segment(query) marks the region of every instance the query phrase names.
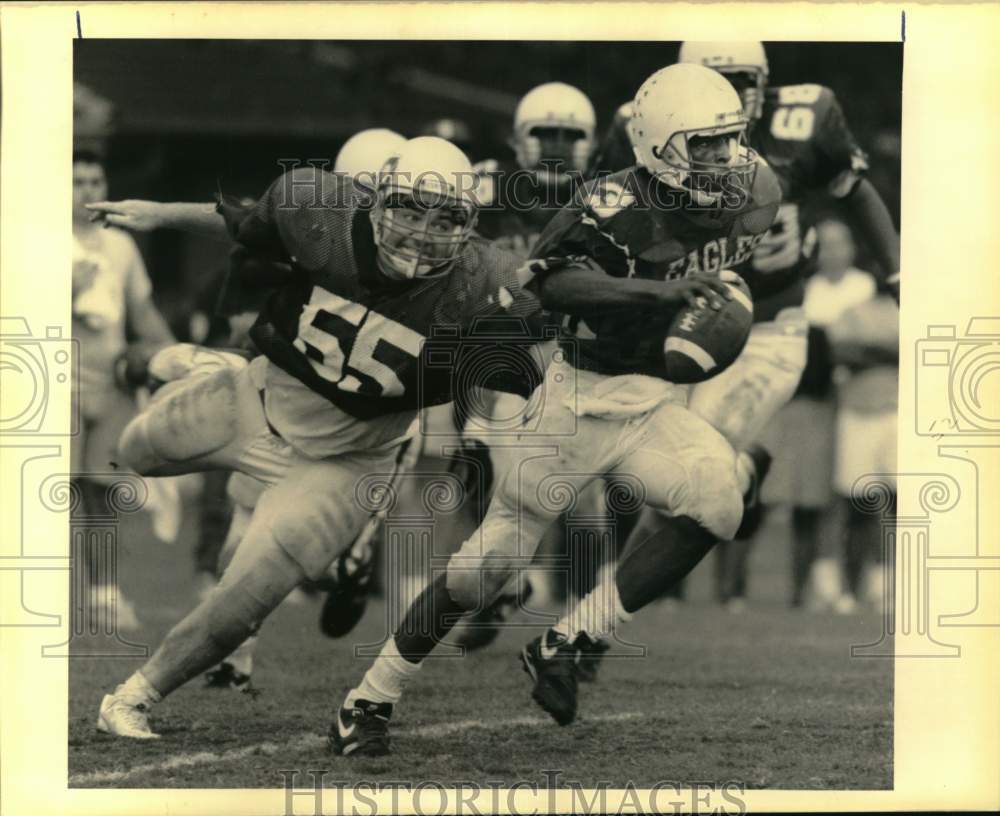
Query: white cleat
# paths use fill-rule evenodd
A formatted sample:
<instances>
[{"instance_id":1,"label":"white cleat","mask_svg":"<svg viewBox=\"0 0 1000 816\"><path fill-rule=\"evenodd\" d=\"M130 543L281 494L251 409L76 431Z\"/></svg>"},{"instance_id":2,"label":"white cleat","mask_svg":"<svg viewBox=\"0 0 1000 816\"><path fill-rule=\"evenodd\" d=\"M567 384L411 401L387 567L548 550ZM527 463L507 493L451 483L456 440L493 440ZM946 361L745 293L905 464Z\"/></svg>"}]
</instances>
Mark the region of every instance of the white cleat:
<instances>
[{"instance_id":1,"label":"white cleat","mask_svg":"<svg viewBox=\"0 0 1000 816\"><path fill-rule=\"evenodd\" d=\"M148 719L148 709L144 704L133 705L112 694L108 694L103 697L96 726L99 731L116 736L137 739L158 739L162 736L151 731Z\"/></svg>"}]
</instances>

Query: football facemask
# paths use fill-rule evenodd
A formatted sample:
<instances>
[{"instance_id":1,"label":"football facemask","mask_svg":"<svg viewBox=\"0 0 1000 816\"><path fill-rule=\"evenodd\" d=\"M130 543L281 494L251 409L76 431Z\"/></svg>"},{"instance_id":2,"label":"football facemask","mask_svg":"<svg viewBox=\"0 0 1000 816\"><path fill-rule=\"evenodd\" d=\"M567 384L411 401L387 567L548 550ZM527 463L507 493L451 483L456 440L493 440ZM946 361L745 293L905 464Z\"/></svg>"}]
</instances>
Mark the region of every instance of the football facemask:
<instances>
[{"instance_id":1,"label":"football facemask","mask_svg":"<svg viewBox=\"0 0 1000 816\"><path fill-rule=\"evenodd\" d=\"M477 177L467 157L454 145L439 137L418 137L405 143L396 155L390 157L379 173L378 191L371 217L379 267L386 275L398 279L434 277L448 273L472 234L477 214L474 192Z\"/></svg>"},{"instance_id":2,"label":"football facemask","mask_svg":"<svg viewBox=\"0 0 1000 816\"><path fill-rule=\"evenodd\" d=\"M592 150L593 143L585 131L577 128L558 126L537 126L530 129L526 136L522 138L516 147L520 165L525 169L531 170L542 180L557 181L566 180L571 171L582 172L586 169Z\"/></svg>"},{"instance_id":3,"label":"football facemask","mask_svg":"<svg viewBox=\"0 0 1000 816\"><path fill-rule=\"evenodd\" d=\"M391 277L399 279L429 278L447 274L461 253L473 231L475 223L475 213L471 207L453 200L432 206L412 195L397 195L388 199L373 212L376 225L378 259L383 272Z\"/></svg>"},{"instance_id":4,"label":"football facemask","mask_svg":"<svg viewBox=\"0 0 1000 816\"><path fill-rule=\"evenodd\" d=\"M557 181L565 179L567 174L573 171L582 172L586 169L593 149L596 120L593 106L587 96L578 89L565 83L553 82L536 87L521 99L515 112L513 131L510 143L514 150L520 167L537 173L539 177Z\"/></svg>"},{"instance_id":5,"label":"football facemask","mask_svg":"<svg viewBox=\"0 0 1000 816\"><path fill-rule=\"evenodd\" d=\"M665 166L657 176L673 187L687 191L694 205L701 207L723 209L735 209L744 205L752 187L757 166L756 155L746 144L744 125L735 129L731 127L677 132L661 147L652 149L652 153Z\"/></svg>"}]
</instances>

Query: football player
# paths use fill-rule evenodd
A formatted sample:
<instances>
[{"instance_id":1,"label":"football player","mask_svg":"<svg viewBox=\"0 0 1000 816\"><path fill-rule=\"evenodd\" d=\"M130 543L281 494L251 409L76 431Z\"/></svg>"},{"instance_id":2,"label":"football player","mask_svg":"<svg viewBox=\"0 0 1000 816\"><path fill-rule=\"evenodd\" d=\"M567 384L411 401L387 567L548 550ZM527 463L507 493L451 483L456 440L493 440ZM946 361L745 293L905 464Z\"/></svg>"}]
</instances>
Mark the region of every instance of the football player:
<instances>
[{"instance_id":1,"label":"football player","mask_svg":"<svg viewBox=\"0 0 1000 816\"><path fill-rule=\"evenodd\" d=\"M690 408L710 421L739 450L747 450L756 460L760 479L765 474L771 457L753 442L773 416L793 396L806 362L807 326L801 305L815 245L815 232L803 206L806 196L821 191L843 201L872 247L894 296L898 299L899 240L887 208L872 184L864 176L868 160L853 137L833 91L816 84L768 87L768 60L761 42L684 42L677 62L704 65L724 75L738 91L749 122L749 144L768 162L781 183L783 199L775 222L750 259L736 268L749 285L754 298L754 328L742 357L722 375L693 389ZM628 131L636 125L631 102L620 108L595 161L596 170L612 171L632 163L634 138ZM743 547L760 519L759 506L750 511L737 539ZM655 522L647 513L631 536L637 540L650 533Z\"/></svg>"},{"instance_id":2,"label":"football player","mask_svg":"<svg viewBox=\"0 0 1000 816\"><path fill-rule=\"evenodd\" d=\"M296 169L278 178L255 205L118 202L93 206L106 222L122 227L174 227L234 239L256 254L290 264L289 278L267 302L250 334L262 354L239 371L227 367L209 375L178 381L125 429L120 445L122 456L142 474L154 476L214 469L234 469L268 483L218 588L169 633L151 658L101 702L97 727L116 736L144 739L157 738L149 723L150 708L173 690L222 659L255 632L270 612L304 579L317 579L361 531L371 512L355 496L361 479L372 474L391 474L401 445L412 435L417 410L452 399L452 368L424 365L422 354L434 327L447 327L451 339L435 336L432 347L462 353L464 334L484 313L519 317L537 312L539 300L523 288L533 267L473 236L477 212L471 164L462 152L443 140L427 137L409 140L385 168L374 193L313 167Z\"/></svg>"},{"instance_id":3,"label":"football player","mask_svg":"<svg viewBox=\"0 0 1000 816\"><path fill-rule=\"evenodd\" d=\"M569 203L583 180L595 146L596 117L592 103L580 89L561 82L549 82L533 88L521 98L515 110L509 141L511 156L482 161L473 166L482 177L478 195L481 207L477 231L494 242L526 257L545 226L562 207ZM455 422L463 431L463 459L477 461L482 478L477 485L486 496L471 491L465 510L475 513L471 528L480 524L497 476L515 464L517 450L509 431L509 420L531 407L514 393L484 389L470 399L455 401ZM506 617L532 593L549 594L547 575L538 571L530 579L522 575L493 605L463 619L452 634L452 640L468 649L480 648L494 641ZM552 526L541 551L564 552L563 525ZM557 333L559 317L534 317L531 332L543 337L548 326L551 337ZM599 515L600 492L596 483L588 495L595 515ZM536 352L547 361L555 349L554 342Z\"/></svg>"},{"instance_id":4,"label":"football player","mask_svg":"<svg viewBox=\"0 0 1000 816\"><path fill-rule=\"evenodd\" d=\"M536 87L523 96L516 108L509 143L513 153L510 158L485 160L474 166L483 178L480 190L481 213L478 230L482 235L526 256L547 223L558 210L570 202L576 189L582 182L594 151L596 120L593 104L581 90L562 82L551 82Z\"/></svg>"},{"instance_id":5,"label":"football player","mask_svg":"<svg viewBox=\"0 0 1000 816\"><path fill-rule=\"evenodd\" d=\"M230 267L217 298L217 310L227 316L232 328L228 342L233 347L252 348L252 342L247 333L269 294L286 280L291 271L288 265L258 258L241 245L236 245L230 255ZM339 637L349 632L360 619L365 609L373 559L372 544L375 531L370 523L352 546L331 565L330 574L306 585L327 592L320 615L320 630L332 637ZM343 144L334 160L334 172L350 178L370 189L374 188L378 171L407 141L404 137L389 129L372 128L357 132ZM188 377L211 372L222 366L240 369L246 363L240 355L184 343L161 350L147 363L145 379L159 386ZM252 516L254 506L267 485L253 477L237 471L226 475L223 497L213 496L211 500L231 502L232 510L223 540L216 545L217 561L212 567L213 588L232 557ZM257 638L254 634L217 666L205 673L208 687L252 692L251 677ZM412 457L412 451L401 451L400 457ZM247 199L240 203L252 207L253 199Z\"/></svg>"},{"instance_id":6,"label":"football player","mask_svg":"<svg viewBox=\"0 0 1000 816\"><path fill-rule=\"evenodd\" d=\"M410 608L405 619L357 687L349 691L331 729L332 748L342 755L380 755L389 751L388 721L404 687L459 615L500 591L512 574L528 563L541 536L562 510L567 482L575 494L600 475L618 473L639 480L661 524L658 534L626 554L619 567L612 601L603 606L593 628L601 634L618 609L633 613L658 595L662 579L675 580L693 567L718 538L731 538L740 523L748 480L737 467L736 454L720 433L685 407L686 389L665 380L663 345L667 329L681 304L701 298L718 308L728 290L719 273L749 256L772 222L781 199L776 177L744 143L747 122L737 93L721 75L697 65L677 65L658 71L638 90L636 107L641 120L640 165L582 187L573 201L550 221L533 252L564 260L563 265L538 273L538 292L544 307L569 316L561 356L548 367L538 441L550 443L550 452L532 456L501 477L483 524L450 560L446 574L437 577ZM582 641L591 637L568 619L524 650L524 666L536 680L534 697L563 724L573 720L576 710L576 665ZM520 439L530 445L535 437L526 433Z\"/></svg>"}]
</instances>

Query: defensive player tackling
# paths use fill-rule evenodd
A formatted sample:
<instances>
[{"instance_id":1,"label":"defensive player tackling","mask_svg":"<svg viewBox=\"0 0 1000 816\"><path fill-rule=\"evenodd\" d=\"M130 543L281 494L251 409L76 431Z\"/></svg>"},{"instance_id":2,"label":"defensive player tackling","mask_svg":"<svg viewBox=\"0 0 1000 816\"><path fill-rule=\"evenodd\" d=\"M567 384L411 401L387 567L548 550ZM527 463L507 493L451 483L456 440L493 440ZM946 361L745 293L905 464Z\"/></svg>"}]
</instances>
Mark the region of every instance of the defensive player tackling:
<instances>
[{"instance_id":1,"label":"defensive player tackling","mask_svg":"<svg viewBox=\"0 0 1000 816\"><path fill-rule=\"evenodd\" d=\"M227 368L173 383L124 432L120 447L125 460L141 474L151 476L228 468L251 475L268 485L216 590L169 633L149 661L102 700L97 728L119 736L155 739L147 717L153 704L236 649L303 578L320 578L334 558L355 539L371 513L355 499L355 488L365 475L392 473L399 448L412 432L417 409L451 400L451 370L421 365L422 347L437 325L467 331L481 314L530 315L540 304L521 285L532 273L515 257L473 236L476 214L471 164L460 150L442 139L427 137L409 140L380 177L376 195L365 195L348 180L309 168L280 176L253 207L131 202L102 208L108 222L129 228L139 219L234 239L254 253L290 264L289 278L268 301L250 335L263 354L242 370Z\"/></svg>"}]
</instances>

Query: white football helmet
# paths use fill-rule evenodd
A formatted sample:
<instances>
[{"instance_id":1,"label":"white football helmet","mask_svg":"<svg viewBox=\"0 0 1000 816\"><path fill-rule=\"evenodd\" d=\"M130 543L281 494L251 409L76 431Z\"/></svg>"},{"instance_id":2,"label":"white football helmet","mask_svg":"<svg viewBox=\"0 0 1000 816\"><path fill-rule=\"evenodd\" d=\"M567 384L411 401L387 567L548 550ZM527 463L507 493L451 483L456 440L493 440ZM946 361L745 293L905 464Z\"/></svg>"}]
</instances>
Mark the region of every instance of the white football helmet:
<instances>
[{"instance_id":1,"label":"white football helmet","mask_svg":"<svg viewBox=\"0 0 1000 816\"><path fill-rule=\"evenodd\" d=\"M477 216L476 193L478 178L465 154L452 143L437 137L418 137L405 142L380 170L375 203L371 215L379 267L387 275L398 279L429 278L448 273L472 234Z\"/></svg>"},{"instance_id":2,"label":"white football helmet","mask_svg":"<svg viewBox=\"0 0 1000 816\"><path fill-rule=\"evenodd\" d=\"M563 167L581 172L586 169L595 145L596 116L593 105L585 94L575 87L558 81L541 85L528 92L520 101L516 109L511 144L520 168L536 171L541 176L548 175L563 176L566 171L555 172L540 163L561 162ZM580 132L578 137L565 134L542 140L538 132L546 129Z\"/></svg>"},{"instance_id":3,"label":"white football helmet","mask_svg":"<svg viewBox=\"0 0 1000 816\"><path fill-rule=\"evenodd\" d=\"M383 128L372 128L360 131L349 138L340 149L335 160L334 171L362 181L370 179L369 186L374 187L375 176L384 163L406 143L406 138L391 130Z\"/></svg>"},{"instance_id":4,"label":"white football helmet","mask_svg":"<svg viewBox=\"0 0 1000 816\"><path fill-rule=\"evenodd\" d=\"M737 90L743 102L744 111L752 122L761 117L769 71L768 62L763 44L757 41L719 42L688 41L681 44L677 62L699 64L718 71L728 78Z\"/></svg>"},{"instance_id":5,"label":"white football helmet","mask_svg":"<svg viewBox=\"0 0 1000 816\"><path fill-rule=\"evenodd\" d=\"M641 86L634 99L628 131L637 162L663 183L688 193L696 206L703 207L717 206L723 194L720 184L723 178L736 180L747 189L752 182L757 156L744 144L748 122L737 93L725 78L715 71L694 64L675 64L657 71ZM722 163L699 162L692 158L689 143L693 137L714 137L728 136L728 155Z\"/></svg>"}]
</instances>

